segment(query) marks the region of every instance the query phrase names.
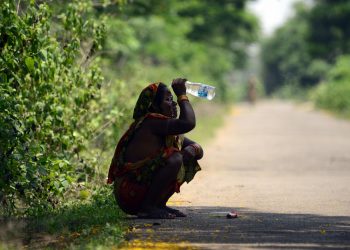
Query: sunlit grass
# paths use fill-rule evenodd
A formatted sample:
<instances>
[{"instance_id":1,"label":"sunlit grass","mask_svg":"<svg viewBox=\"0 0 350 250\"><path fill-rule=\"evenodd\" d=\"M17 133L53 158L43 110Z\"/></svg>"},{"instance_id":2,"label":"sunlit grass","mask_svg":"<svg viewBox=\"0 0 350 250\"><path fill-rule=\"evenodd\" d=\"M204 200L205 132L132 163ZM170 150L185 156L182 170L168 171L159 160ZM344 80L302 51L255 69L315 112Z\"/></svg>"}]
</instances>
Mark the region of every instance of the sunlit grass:
<instances>
[{"instance_id":1,"label":"sunlit grass","mask_svg":"<svg viewBox=\"0 0 350 250\"><path fill-rule=\"evenodd\" d=\"M196 126L194 130L187 134L185 136L194 141L202 145L208 144L212 138L214 138L216 130L223 125L225 116L229 113L230 109L229 105L220 104L213 102L204 102L202 103L198 103L194 108L196 115Z\"/></svg>"},{"instance_id":2,"label":"sunlit grass","mask_svg":"<svg viewBox=\"0 0 350 250\"><path fill-rule=\"evenodd\" d=\"M110 186L97 189L90 198L84 201L77 200L64 205L54 211L40 214L23 220L24 225L23 232L10 232L15 242L14 246L22 248L59 249L57 248L72 249L106 249L117 248L122 241L127 228L124 218L124 214L117 206ZM12 244L9 238L9 242L4 242L0 249L11 249Z\"/></svg>"}]
</instances>

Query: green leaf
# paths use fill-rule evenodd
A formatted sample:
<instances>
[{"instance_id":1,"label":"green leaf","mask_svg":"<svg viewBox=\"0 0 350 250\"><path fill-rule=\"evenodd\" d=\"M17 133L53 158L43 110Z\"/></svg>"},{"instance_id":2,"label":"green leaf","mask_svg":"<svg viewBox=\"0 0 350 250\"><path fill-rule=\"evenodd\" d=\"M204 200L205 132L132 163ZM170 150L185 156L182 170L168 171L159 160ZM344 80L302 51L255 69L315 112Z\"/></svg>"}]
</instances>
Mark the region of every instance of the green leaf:
<instances>
[{"instance_id":1,"label":"green leaf","mask_svg":"<svg viewBox=\"0 0 350 250\"><path fill-rule=\"evenodd\" d=\"M66 188L70 185L69 184L67 180L63 180L61 183L61 185L65 188Z\"/></svg>"},{"instance_id":2,"label":"green leaf","mask_svg":"<svg viewBox=\"0 0 350 250\"><path fill-rule=\"evenodd\" d=\"M25 60L25 63L29 71L34 71L34 62L33 58L29 57L28 56Z\"/></svg>"},{"instance_id":3,"label":"green leaf","mask_svg":"<svg viewBox=\"0 0 350 250\"><path fill-rule=\"evenodd\" d=\"M47 175L48 173L46 169L44 168L46 167L40 166L39 165L38 170L41 175Z\"/></svg>"},{"instance_id":4,"label":"green leaf","mask_svg":"<svg viewBox=\"0 0 350 250\"><path fill-rule=\"evenodd\" d=\"M2 83L6 83L7 81L7 75L3 73L0 73L0 80Z\"/></svg>"},{"instance_id":5,"label":"green leaf","mask_svg":"<svg viewBox=\"0 0 350 250\"><path fill-rule=\"evenodd\" d=\"M57 181L54 181L54 185L56 189L59 189L60 185L61 184Z\"/></svg>"},{"instance_id":6,"label":"green leaf","mask_svg":"<svg viewBox=\"0 0 350 250\"><path fill-rule=\"evenodd\" d=\"M42 56L43 56L46 61L47 57L47 51L43 49L40 51Z\"/></svg>"}]
</instances>

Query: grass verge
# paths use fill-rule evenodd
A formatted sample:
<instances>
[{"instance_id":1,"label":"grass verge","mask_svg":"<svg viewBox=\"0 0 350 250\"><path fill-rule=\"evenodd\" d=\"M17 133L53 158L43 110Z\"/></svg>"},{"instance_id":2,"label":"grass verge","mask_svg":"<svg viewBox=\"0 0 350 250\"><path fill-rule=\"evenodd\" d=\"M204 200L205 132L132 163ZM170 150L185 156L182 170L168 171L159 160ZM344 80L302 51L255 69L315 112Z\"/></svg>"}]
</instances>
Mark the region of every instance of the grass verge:
<instances>
[{"instance_id":1,"label":"grass verge","mask_svg":"<svg viewBox=\"0 0 350 250\"><path fill-rule=\"evenodd\" d=\"M206 102L204 103L197 103L194 107L195 112L197 121L196 122L196 128L185 136L191 139L202 145L208 144L215 135L216 130L223 125L225 116L229 112L231 105L220 104L213 102Z\"/></svg>"},{"instance_id":2,"label":"grass verge","mask_svg":"<svg viewBox=\"0 0 350 250\"><path fill-rule=\"evenodd\" d=\"M0 249L17 249L21 248L38 249L56 249L60 248L69 249L110 249L119 245L122 241L127 227L123 221L125 215L117 206L110 186L97 189L88 201L79 201L67 204L54 211L41 214L29 218L17 220L7 219L2 229Z\"/></svg>"}]
</instances>

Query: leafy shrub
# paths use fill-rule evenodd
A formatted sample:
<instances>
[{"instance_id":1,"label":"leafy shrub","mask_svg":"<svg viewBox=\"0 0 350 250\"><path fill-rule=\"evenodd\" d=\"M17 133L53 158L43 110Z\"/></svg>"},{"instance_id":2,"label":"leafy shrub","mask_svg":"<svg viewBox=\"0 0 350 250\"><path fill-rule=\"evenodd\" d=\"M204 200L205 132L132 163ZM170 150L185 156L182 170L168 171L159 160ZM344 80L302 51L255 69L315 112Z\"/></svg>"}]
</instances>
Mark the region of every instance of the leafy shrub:
<instances>
[{"instance_id":1,"label":"leafy shrub","mask_svg":"<svg viewBox=\"0 0 350 250\"><path fill-rule=\"evenodd\" d=\"M99 48L103 37L103 26L89 20L89 12L90 6L84 1L75 1L65 6L64 11L54 16L46 4L31 4L24 0L17 6L11 0L0 5L0 47L1 51L0 64L0 149L0 199L2 211L8 213L14 212L16 207L23 207L34 206L44 209L54 206L57 202L57 197L61 196L77 176L77 172L85 172L91 165L89 160L81 157L80 153L85 147L94 127L90 120L96 113L94 102L99 96L99 89L103 80L98 65L89 60Z\"/></svg>"},{"instance_id":2,"label":"leafy shrub","mask_svg":"<svg viewBox=\"0 0 350 250\"><path fill-rule=\"evenodd\" d=\"M299 101L304 101L308 99L309 88L304 88L297 84L293 83L289 84L287 84L283 85L276 90L273 94L272 96L275 98L282 99L291 99Z\"/></svg>"},{"instance_id":3,"label":"leafy shrub","mask_svg":"<svg viewBox=\"0 0 350 250\"><path fill-rule=\"evenodd\" d=\"M350 56L342 56L337 59L336 64L331 69L328 73L325 82L322 83L317 87L312 95L312 98L317 106L321 108L327 109L346 116L350 117L350 70L349 72L350 64Z\"/></svg>"}]
</instances>

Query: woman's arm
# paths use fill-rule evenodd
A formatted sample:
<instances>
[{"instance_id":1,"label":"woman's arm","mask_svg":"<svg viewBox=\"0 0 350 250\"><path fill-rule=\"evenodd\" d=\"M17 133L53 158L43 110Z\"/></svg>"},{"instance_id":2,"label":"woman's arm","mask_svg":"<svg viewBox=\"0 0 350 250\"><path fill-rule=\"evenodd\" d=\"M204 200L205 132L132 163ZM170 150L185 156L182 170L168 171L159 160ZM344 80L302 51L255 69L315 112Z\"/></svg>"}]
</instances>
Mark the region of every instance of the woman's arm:
<instances>
[{"instance_id":1,"label":"woman's arm","mask_svg":"<svg viewBox=\"0 0 350 250\"><path fill-rule=\"evenodd\" d=\"M179 78L174 80L173 79L172 87L174 91L177 96L177 101L180 108L180 114L178 119L169 119L165 120L155 119L149 119L146 121L147 125L152 131L154 133L160 135L171 135L184 134L190 131L194 128L196 124L196 120L194 111L186 95L186 88L185 83L186 79Z\"/></svg>"}]
</instances>

